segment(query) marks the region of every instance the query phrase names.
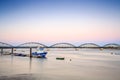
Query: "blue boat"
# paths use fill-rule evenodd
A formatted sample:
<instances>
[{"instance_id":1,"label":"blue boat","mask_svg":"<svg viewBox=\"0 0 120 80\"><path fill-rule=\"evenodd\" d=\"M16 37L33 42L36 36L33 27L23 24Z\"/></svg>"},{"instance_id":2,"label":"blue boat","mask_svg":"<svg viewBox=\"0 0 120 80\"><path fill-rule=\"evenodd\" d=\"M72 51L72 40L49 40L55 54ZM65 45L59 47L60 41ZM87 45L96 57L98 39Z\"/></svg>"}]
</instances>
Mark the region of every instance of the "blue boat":
<instances>
[{"instance_id":1,"label":"blue boat","mask_svg":"<svg viewBox=\"0 0 120 80\"><path fill-rule=\"evenodd\" d=\"M39 48L39 50L37 50L37 51L32 53L33 58L34 57L41 58L45 58L47 53L47 52L44 51L44 48Z\"/></svg>"}]
</instances>

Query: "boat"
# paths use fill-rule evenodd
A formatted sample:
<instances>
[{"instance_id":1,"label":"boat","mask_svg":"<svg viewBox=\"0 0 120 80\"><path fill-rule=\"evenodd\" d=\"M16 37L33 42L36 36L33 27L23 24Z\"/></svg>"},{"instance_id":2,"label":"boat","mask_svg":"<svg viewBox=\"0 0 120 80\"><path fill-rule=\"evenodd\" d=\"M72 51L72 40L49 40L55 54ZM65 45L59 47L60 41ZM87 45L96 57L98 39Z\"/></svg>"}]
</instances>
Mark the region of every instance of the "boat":
<instances>
[{"instance_id":1,"label":"boat","mask_svg":"<svg viewBox=\"0 0 120 80\"><path fill-rule=\"evenodd\" d=\"M46 58L46 56L47 52L43 50L45 49L43 48L39 48L37 51L32 53L33 58L34 57L41 58Z\"/></svg>"},{"instance_id":2,"label":"boat","mask_svg":"<svg viewBox=\"0 0 120 80\"><path fill-rule=\"evenodd\" d=\"M27 55L26 54L18 53L14 53L14 56L19 56L26 57Z\"/></svg>"},{"instance_id":3,"label":"boat","mask_svg":"<svg viewBox=\"0 0 120 80\"><path fill-rule=\"evenodd\" d=\"M56 60L64 60L66 58L62 57L56 57Z\"/></svg>"}]
</instances>

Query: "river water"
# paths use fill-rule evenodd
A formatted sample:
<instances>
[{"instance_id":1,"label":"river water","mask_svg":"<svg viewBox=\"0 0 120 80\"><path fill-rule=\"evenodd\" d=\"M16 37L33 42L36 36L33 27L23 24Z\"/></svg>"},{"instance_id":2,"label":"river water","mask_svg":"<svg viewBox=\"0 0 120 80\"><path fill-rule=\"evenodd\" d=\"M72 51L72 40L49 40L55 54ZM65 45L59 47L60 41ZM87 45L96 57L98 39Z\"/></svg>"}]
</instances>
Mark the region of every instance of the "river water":
<instances>
[{"instance_id":1,"label":"river water","mask_svg":"<svg viewBox=\"0 0 120 80\"><path fill-rule=\"evenodd\" d=\"M23 57L7 55L1 55L0 58L0 80L39 80L120 80L120 50L116 50L108 49L104 50L94 49L81 49L79 50L49 50L47 55L46 58L35 58ZM56 57L63 57L66 59L62 60L57 60Z\"/></svg>"}]
</instances>

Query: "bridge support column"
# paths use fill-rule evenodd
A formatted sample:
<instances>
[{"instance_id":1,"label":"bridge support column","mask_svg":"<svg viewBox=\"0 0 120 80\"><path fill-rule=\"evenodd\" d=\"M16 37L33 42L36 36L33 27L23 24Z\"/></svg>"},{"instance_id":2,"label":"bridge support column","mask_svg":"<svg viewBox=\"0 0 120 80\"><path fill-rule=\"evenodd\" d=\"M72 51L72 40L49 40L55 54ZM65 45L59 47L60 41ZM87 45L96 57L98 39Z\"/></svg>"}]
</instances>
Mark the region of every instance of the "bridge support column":
<instances>
[{"instance_id":1,"label":"bridge support column","mask_svg":"<svg viewBox=\"0 0 120 80\"><path fill-rule=\"evenodd\" d=\"M80 50L78 49L80 48L75 48L76 51Z\"/></svg>"},{"instance_id":2,"label":"bridge support column","mask_svg":"<svg viewBox=\"0 0 120 80\"><path fill-rule=\"evenodd\" d=\"M49 51L49 48L46 48L47 51Z\"/></svg>"},{"instance_id":3,"label":"bridge support column","mask_svg":"<svg viewBox=\"0 0 120 80\"><path fill-rule=\"evenodd\" d=\"M3 48L1 48L1 56L3 53Z\"/></svg>"},{"instance_id":4,"label":"bridge support column","mask_svg":"<svg viewBox=\"0 0 120 80\"><path fill-rule=\"evenodd\" d=\"M13 52L14 48L11 48L11 54L13 54Z\"/></svg>"},{"instance_id":5,"label":"bridge support column","mask_svg":"<svg viewBox=\"0 0 120 80\"><path fill-rule=\"evenodd\" d=\"M32 58L32 48L30 48L30 58Z\"/></svg>"}]
</instances>

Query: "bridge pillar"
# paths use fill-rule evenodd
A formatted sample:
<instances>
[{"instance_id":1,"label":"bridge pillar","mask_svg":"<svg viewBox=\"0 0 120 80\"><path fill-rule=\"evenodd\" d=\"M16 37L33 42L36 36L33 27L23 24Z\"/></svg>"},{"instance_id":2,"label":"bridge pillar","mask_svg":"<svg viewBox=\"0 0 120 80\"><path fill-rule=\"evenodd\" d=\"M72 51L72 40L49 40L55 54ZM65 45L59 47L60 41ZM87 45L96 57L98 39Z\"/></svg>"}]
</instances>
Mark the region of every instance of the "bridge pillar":
<instances>
[{"instance_id":1,"label":"bridge pillar","mask_svg":"<svg viewBox=\"0 0 120 80\"><path fill-rule=\"evenodd\" d=\"M78 51L79 49L80 48L75 48L75 51Z\"/></svg>"},{"instance_id":2,"label":"bridge pillar","mask_svg":"<svg viewBox=\"0 0 120 80\"><path fill-rule=\"evenodd\" d=\"M13 54L13 52L14 48L11 48L11 54Z\"/></svg>"},{"instance_id":3,"label":"bridge pillar","mask_svg":"<svg viewBox=\"0 0 120 80\"><path fill-rule=\"evenodd\" d=\"M47 51L49 51L49 48L46 48Z\"/></svg>"},{"instance_id":4,"label":"bridge pillar","mask_svg":"<svg viewBox=\"0 0 120 80\"><path fill-rule=\"evenodd\" d=\"M1 48L1 56L3 53L3 48Z\"/></svg>"},{"instance_id":5,"label":"bridge pillar","mask_svg":"<svg viewBox=\"0 0 120 80\"><path fill-rule=\"evenodd\" d=\"M30 48L30 58L32 58L32 48Z\"/></svg>"}]
</instances>

